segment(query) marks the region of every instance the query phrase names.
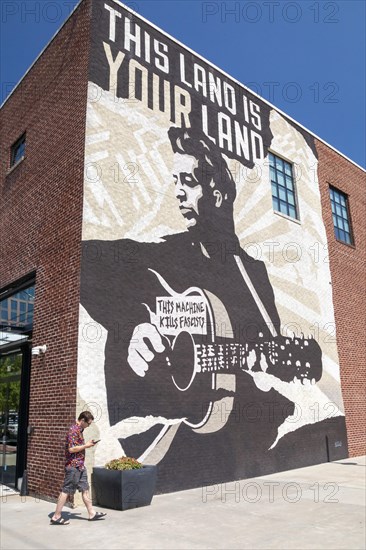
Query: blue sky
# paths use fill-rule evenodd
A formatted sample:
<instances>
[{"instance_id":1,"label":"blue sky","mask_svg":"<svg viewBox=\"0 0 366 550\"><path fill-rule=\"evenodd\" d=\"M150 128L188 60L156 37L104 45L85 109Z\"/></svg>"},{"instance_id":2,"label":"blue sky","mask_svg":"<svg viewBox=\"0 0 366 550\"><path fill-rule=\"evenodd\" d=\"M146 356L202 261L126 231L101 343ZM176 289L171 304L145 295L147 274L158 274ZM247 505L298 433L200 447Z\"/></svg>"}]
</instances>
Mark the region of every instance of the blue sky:
<instances>
[{"instance_id":1,"label":"blue sky","mask_svg":"<svg viewBox=\"0 0 366 550\"><path fill-rule=\"evenodd\" d=\"M277 0L211 1L189 0L137 0L126 3L134 10L265 98L357 163L365 168L365 96L365 0L299 0L295 1ZM1 102L6 97L69 14L78 0L1 0L0 62Z\"/></svg>"}]
</instances>

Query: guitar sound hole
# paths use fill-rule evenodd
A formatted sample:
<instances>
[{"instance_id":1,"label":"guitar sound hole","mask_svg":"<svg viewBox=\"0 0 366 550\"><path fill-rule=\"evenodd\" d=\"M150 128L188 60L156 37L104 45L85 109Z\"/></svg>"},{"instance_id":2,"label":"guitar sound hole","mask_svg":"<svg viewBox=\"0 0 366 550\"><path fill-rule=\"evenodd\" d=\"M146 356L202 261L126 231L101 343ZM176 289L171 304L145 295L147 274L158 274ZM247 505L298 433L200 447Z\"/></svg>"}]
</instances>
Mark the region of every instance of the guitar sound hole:
<instances>
[{"instance_id":1,"label":"guitar sound hole","mask_svg":"<svg viewBox=\"0 0 366 550\"><path fill-rule=\"evenodd\" d=\"M194 371L194 345L192 337L188 332L181 332L176 338L173 344L173 348L170 357L173 379L176 385L179 389L184 390L190 385Z\"/></svg>"}]
</instances>

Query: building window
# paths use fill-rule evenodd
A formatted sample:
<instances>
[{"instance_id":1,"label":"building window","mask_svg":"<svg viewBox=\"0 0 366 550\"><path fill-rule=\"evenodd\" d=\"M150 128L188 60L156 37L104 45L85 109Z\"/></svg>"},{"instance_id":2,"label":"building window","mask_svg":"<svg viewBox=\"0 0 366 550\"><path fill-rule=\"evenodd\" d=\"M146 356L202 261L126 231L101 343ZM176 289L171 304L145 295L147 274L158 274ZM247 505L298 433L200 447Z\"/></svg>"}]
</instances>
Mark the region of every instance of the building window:
<instances>
[{"instance_id":1,"label":"building window","mask_svg":"<svg viewBox=\"0 0 366 550\"><path fill-rule=\"evenodd\" d=\"M1 329L10 332L16 331L20 332L28 330L33 321L33 310L35 291L35 286L33 285L23 290L11 295L11 297L0 300L0 347L1 345Z\"/></svg>"},{"instance_id":2,"label":"building window","mask_svg":"<svg viewBox=\"0 0 366 550\"><path fill-rule=\"evenodd\" d=\"M353 240L351 228L349 208L347 195L336 189L337 188L330 187L329 189L334 228L336 239L347 244L353 244Z\"/></svg>"},{"instance_id":3,"label":"building window","mask_svg":"<svg viewBox=\"0 0 366 550\"><path fill-rule=\"evenodd\" d=\"M10 168L15 165L21 160L23 159L25 155L26 136L25 132L12 146L11 149Z\"/></svg>"},{"instance_id":4,"label":"building window","mask_svg":"<svg viewBox=\"0 0 366 550\"><path fill-rule=\"evenodd\" d=\"M295 219L298 219L298 210L297 206L292 164L291 164L269 152L270 171L270 175L272 191L272 200L274 210Z\"/></svg>"}]
</instances>

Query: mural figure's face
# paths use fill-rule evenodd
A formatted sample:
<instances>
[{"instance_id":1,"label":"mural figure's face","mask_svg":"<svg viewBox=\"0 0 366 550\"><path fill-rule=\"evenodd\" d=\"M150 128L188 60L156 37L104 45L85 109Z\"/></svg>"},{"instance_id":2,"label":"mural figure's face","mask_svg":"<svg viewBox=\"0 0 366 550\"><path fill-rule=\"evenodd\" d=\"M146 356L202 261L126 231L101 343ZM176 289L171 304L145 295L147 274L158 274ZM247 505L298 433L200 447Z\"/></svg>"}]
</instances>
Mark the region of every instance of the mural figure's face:
<instances>
[{"instance_id":1,"label":"mural figure's face","mask_svg":"<svg viewBox=\"0 0 366 550\"><path fill-rule=\"evenodd\" d=\"M186 222L187 229L189 229L197 225L200 213L199 208L199 203L203 196L203 188L197 179L195 172L198 166L198 159L192 156L175 153L174 157L173 176L175 187L175 194L180 203L179 208Z\"/></svg>"}]
</instances>

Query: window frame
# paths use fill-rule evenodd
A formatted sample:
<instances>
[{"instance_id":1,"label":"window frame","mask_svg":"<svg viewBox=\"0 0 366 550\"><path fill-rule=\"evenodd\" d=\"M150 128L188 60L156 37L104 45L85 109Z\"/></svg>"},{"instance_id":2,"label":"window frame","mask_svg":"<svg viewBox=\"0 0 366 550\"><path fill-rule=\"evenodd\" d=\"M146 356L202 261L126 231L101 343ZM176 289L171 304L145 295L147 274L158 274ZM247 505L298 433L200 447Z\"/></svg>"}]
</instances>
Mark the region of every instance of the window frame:
<instances>
[{"instance_id":1,"label":"window frame","mask_svg":"<svg viewBox=\"0 0 366 550\"><path fill-rule=\"evenodd\" d=\"M271 150L268 150L269 181L270 181L272 205L273 211L274 213L283 217L296 223L301 223L300 210L297 189L297 182L294 167L294 162ZM276 176L278 172L285 176L285 183L286 181L286 175L288 176L285 171L283 172L276 167L276 161L273 167L270 157L270 155L289 165L291 169L291 177L293 189L292 190L285 185L278 184L278 181L273 181L271 174L271 169L275 170ZM282 187L286 190L286 201L282 200L286 205L288 211L290 206L295 208L296 217L275 208L274 199L280 200L279 197L274 196L273 191L273 186ZM288 191L292 192L294 197L294 206L287 199L287 193Z\"/></svg>"},{"instance_id":2,"label":"window frame","mask_svg":"<svg viewBox=\"0 0 366 550\"><path fill-rule=\"evenodd\" d=\"M9 171L10 171L20 164L25 158L26 138L26 132L22 132L24 133L11 145L10 150L10 156ZM22 154L16 161L16 158L18 150L23 144L23 149Z\"/></svg>"},{"instance_id":3,"label":"window frame","mask_svg":"<svg viewBox=\"0 0 366 550\"><path fill-rule=\"evenodd\" d=\"M333 233L336 241L340 243L350 247L355 248L355 238L354 236L352 220L349 201L349 195L337 187L331 184L328 184L329 188L329 198L331 211L331 215L333 228ZM337 193L345 198L345 207L347 215L347 219L344 218L336 213L333 212L332 204L337 202L333 201L331 193L332 191ZM348 232L342 229L335 225L334 220L334 216L343 221L346 221L349 227L349 231ZM350 242L348 242L342 239L337 235L337 231L342 231L349 234ZM342 207L344 205L340 203Z\"/></svg>"}]
</instances>

